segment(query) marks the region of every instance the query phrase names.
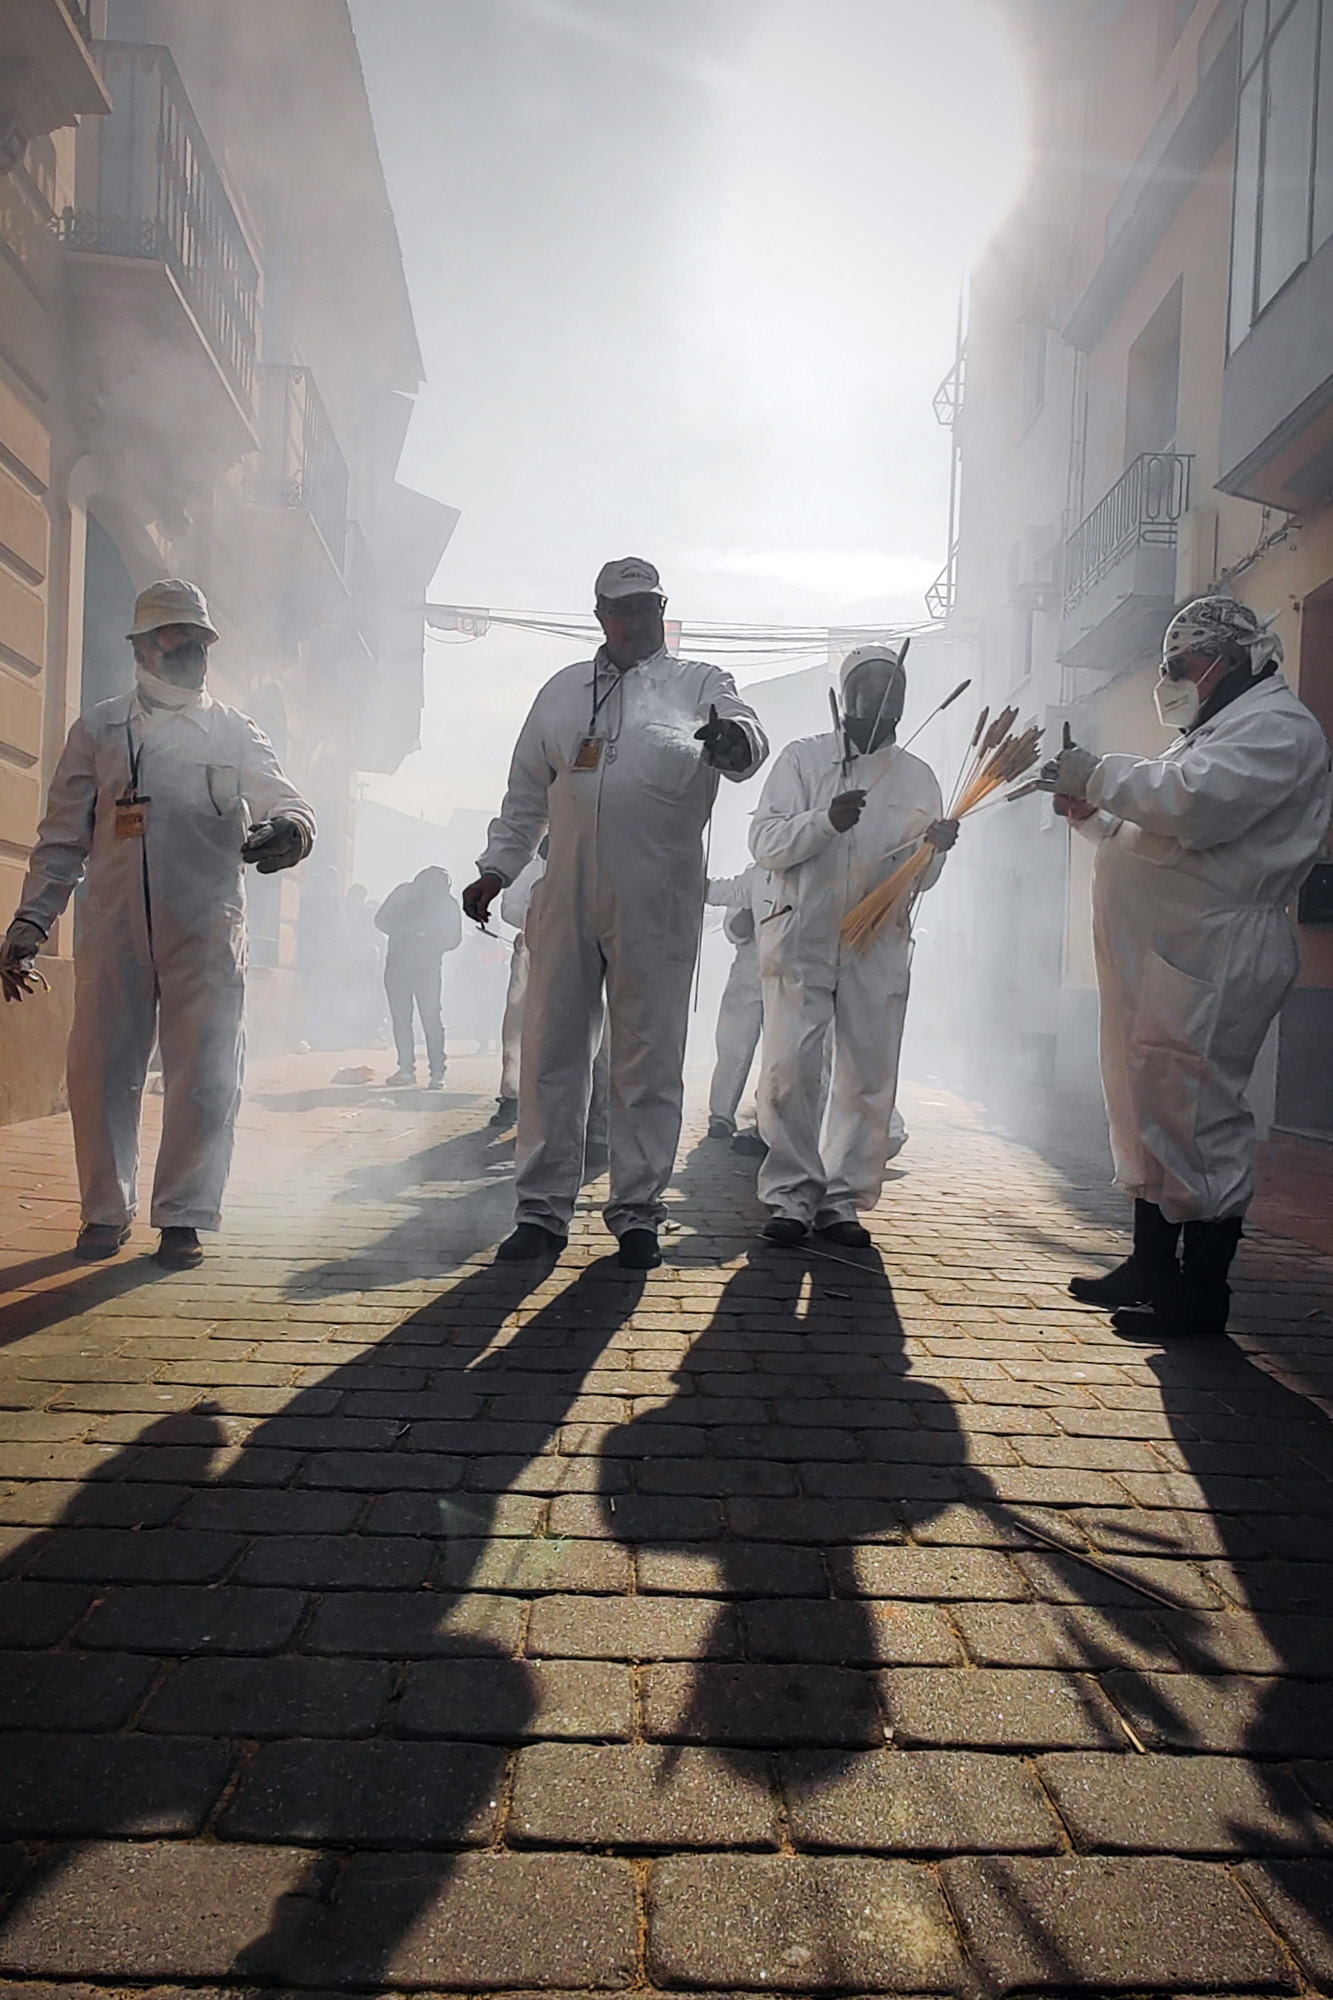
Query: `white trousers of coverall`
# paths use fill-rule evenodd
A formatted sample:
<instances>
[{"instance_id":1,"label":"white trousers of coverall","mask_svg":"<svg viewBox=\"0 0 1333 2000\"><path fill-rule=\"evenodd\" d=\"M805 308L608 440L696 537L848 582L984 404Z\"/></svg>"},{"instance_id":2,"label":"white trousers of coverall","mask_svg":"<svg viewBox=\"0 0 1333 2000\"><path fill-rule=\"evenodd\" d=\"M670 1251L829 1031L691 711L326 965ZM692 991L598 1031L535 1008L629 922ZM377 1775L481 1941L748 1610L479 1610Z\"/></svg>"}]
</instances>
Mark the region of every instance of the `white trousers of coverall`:
<instances>
[{"instance_id":1,"label":"white trousers of coverall","mask_svg":"<svg viewBox=\"0 0 1333 2000\"><path fill-rule=\"evenodd\" d=\"M498 1095L502 1100L518 1097L521 1037L529 969L529 960L525 940L520 932L513 942L507 992L501 1035L501 1075Z\"/></svg>"},{"instance_id":2,"label":"white trousers of coverall","mask_svg":"<svg viewBox=\"0 0 1333 2000\"><path fill-rule=\"evenodd\" d=\"M790 973L766 971L763 978L763 1063L759 1093L759 1129L769 1148L758 1174L759 1198L777 1214L822 1227L872 1209L880 1197L887 1162L903 1143L893 1128L899 1063L908 993L884 993L882 967L848 957L839 964L836 989L807 985ZM831 1074L826 1077L826 1042L831 1026L833 1038Z\"/></svg>"},{"instance_id":3,"label":"white trousers of coverall","mask_svg":"<svg viewBox=\"0 0 1333 2000\"><path fill-rule=\"evenodd\" d=\"M594 1056L605 1022L610 1058L609 1147L610 1198L604 1212L607 1228L618 1237L633 1228L656 1229L666 1214L659 1198L673 1171L682 1118L684 1050L694 969L692 957L663 961L650 935L605 943L573 921L551 922L545 902L531 949L521 1048L516 1175L516 1219L566 1235L581 1185Z\"/></svg>"},{"instance_id":4,"label":"white trousers of coverall","mask_svg":"<svg viewBox=\"0 0 1333 2000\"><path fill-rule=\"evenodd\" d=\"M735 1131L736 1112L745 1089L762 1032L763 1000L759 974L757 946L751 941L737 947L720 1004L715 1035L716 1061L710 1085L709 1117L723 1121Z\"/></svg>"},{"instance_id":5,"label":"white trousers of coverall","mask_svg":"<svg viewBox=\"0 0 1333 2000\"><path fill-rule=\"evenodd\" d=\"M108 957L99 952L76 959L75 1013L68 1054L68 1088L84 1223L124 1226L136 1214L141 1099L155 1035L159 1038L163 1081L162 1129L151 1202L152 1226L217 1229L232 1152L235 1119L240 1100L244 1055L244 982L241 972L176 961L156 969L127 955Z\"/></svg>"}]
</instances>

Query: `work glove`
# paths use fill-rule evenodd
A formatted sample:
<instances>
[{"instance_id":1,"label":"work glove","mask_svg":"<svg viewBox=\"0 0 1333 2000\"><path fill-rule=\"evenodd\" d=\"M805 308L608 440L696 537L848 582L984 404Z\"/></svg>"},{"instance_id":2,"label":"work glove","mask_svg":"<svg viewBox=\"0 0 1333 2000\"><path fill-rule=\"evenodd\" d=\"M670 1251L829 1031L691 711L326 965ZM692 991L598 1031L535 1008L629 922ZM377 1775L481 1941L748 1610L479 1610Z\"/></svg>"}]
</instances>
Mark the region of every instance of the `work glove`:
<instances>
[{"instance_id":1,"label":"work glove","mask_svg":"<svg viewBox=\"0 0 1333 2000\"><path fill-rule=\"evenodd\" d=\"M20 1001L29 994L41 989L49 990L47 983L33 962L46 935L38 926L28 921L16 918L9 927L0 950L0 981L5 1001Z\"/></svg>"},{"instance_id":2,"label":"work glove","mask_svg":"<svg viewBox=\"0 0 1333 2000\"><path fill-rule=\"evenodd\" d=\"M837 795L831 802L829 808L829 820L834 829L839 832L847 831L858 822L864 806L866 794L863 789L853 789Z\"/></svg>"},{"instance_id":3,"label":"work glove","mask_svg":"<svg viewBox=\"0 0 1333 2000\"><path fill-rule=\"evenodd\" d=\"M942 819L927 826L923 838L941 853L946 853L952 849L958 837L959 823L958 819Z\"/></svg>"},{"instance_id":4,"label":"work glove","mask_svg":"<svg viewBox=\"0 0 1333 2000\"><path fill-rule=\"evenodd\" d=\"M1041 777L1043 786L1050 786L1056 795L1080 800L1085 798L1089 781L1101 761L1099 756L1075 744L1067 721L1063 731L1063 747L1056 757L1050 759L1042 766Z\"/></svg>"},{"instance_id":5,"label":"work glove","mask_svg":"<svg viewBox=\"0 0 1333 2000\"><path fill-rule=\"evenodd\" d=\"M485 872L463 891L461 899L463 911L472 921L482 928L486 927L492 903L505 886L501 878L493 872Z\"/></svg>"},{"instance_id":6,"label":"work glove","mask_svg":"<svg viewBox=\"0 0 1333 2000\"><path fill-rule=\"evenodd\" d=\"M695 732L695 739L703 745L703 758L719 770L739 773L748 769L753 759L753 750L748 735L742 726L734 720L719 718L715 705L710 704L708 723Z\"/></svg>"},{"instance_id":7,"label":"work glove","mask_svg":"<svg viewBox=\"0 0 1333 2000\"><path fill-rule=\"evenodd\" d=\"M267 875L293 866L306 858L313 846L313 836L306 822L280 816L252 825L241 851L243 862L255 862L259 873Z\"/></svg>"}]
</instances>

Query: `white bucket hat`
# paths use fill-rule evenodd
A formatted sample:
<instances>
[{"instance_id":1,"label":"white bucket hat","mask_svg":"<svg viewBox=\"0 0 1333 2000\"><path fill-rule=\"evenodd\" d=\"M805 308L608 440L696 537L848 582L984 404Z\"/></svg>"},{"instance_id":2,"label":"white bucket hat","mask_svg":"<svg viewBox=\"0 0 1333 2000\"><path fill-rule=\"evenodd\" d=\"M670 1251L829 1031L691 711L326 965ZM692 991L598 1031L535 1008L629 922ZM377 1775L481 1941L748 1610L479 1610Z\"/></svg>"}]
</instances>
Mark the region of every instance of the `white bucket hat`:
<instances>
[{"instance_id":1,"label":"white bucket hat","mask_svg":"<svg viewBox=\"0 0 1333 2000\"><path fill-rule=\"evenodd\" d=\"M135 603L132 627L126 636L130 639L147 634L163 626L177 624L198 627L207 633L212 642L220 636L212 625L204 593L195 585L181 579L166 579L152 584L139 593Z\"/></svg>"}]
</instances>

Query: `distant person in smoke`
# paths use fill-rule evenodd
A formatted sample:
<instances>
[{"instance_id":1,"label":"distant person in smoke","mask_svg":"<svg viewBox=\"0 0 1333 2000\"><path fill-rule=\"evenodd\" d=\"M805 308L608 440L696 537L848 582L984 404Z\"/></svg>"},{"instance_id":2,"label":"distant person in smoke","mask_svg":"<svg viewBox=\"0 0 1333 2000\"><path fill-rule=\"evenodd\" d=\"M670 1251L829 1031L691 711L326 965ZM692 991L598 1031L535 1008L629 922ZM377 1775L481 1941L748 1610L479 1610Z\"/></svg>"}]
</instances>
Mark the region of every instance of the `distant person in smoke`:
<instances>
[{"instance_id":1,"label":"distant person in smoke","mask_svg":"<svg viewBox=\"0 0 1333 2000\"><path fill-rule=\"evenodd\" d=\"M522 1042L517 1153L517 1227L497 1252L503 1262L553 1257L563 1248L581 1182L593 1060L605 1017L610 1032L610 1197L604 1214L626 1268L648 1269L660 1262L661 1195L672 1171L680 1129L689 998L704 903L703 835L721 774L738 781L757 769L768 753L763 730L727 674L712 665L673 658L665 644L665 598L654 566L631 556L605 565L596 582L596 613L606 641L593 660L568 667L541 689L518 739L505 798L463 907L480 924L503 888L520 876L549 825L550 855L540 898L527 926L531 958Z\"/></svg>"},{"instance_id":2,"label":"distant person in smoke","mask_svg":"<svg viewBox=\"0 0 1333 2000\"><path fill-rule=\"evenodd\" d=\"M957 835L957 821L944 819L939 784L930 768L895 742L907 695L905 669L892 646L868 645L852 651L841 665L844 731L795 741L776 760L751 825L750 845L757 864L773 873L771 912L759 925L763 1010L763 1054L758 1123L770 1150L759 1171L758 1194L772 1214L762 1233L774 1243L797 1244L812 1230L844 1247L869 1247L872 1237L857 1217L879 1200L887 1164L906 1137L895 1115L900 1051L908 997L912 937L906 925L891 920L862 951L842 939L842 920L923 840L937 851L921 883L932 886Z\"/></svg>"},{"instance_id":3,"label":"distant person in smoke","mask_svg":"<svg viewBox=\"0 0 1333 2000\"><path fill-rule=\"evenodd\" d=\"M57 767L18 909L0 952L0 979L6 999L20 999L31 984L37 954L77 886L84 883L75 953L75 1009L67 1072L83 1220L75 1253L86 1260L112 1257L125 1241L136 1209L141 1097L155 1033L160 1037L164 1091L163 1122L152 1196L152 1222L161 1232L158 1261L180 1268L201 1262L198 1231L218 1228L242 1080L246 937L243 872L248 862L267 874L293 866L308 856L315 838L314 812L286 778L267 739L252 719L212 699L206 685L209 647L218 639L200 589L173 578L139 594L129 637L135 659L135 691L98 703L73 723Z\"/></svg>"},{"instance_id":4,"label":"distant person in smoke","mask_svg":"<svg viewBox=\"0 0 1333 2000\"><path fill-rule=\"evenodd\" d=\"M1264 1039L1297 978L1300 956L1288 909L1325 845L1333 799L1329 746L1320 723L1282 678L1282 643L1248 606L1226 596L1207 596L1184 606L1167 627L1155 702L1160 722L1179 733L1160 758L1094 753L1070 741L1044 771L1057 810L1098 846L1093 871L1093 931L1100 1009L1101 1067L1117 1186L1134 1199L1133 1252L1110 1274L1072 1279L1069 1290L1083 1303L1116 1308L1116 1326L1153 1337L1224 1334L1230 1308L1229 1272L1255 1185L1256 1127L1246 1094Z\"/></svg>"},{"instance_id":5,"label":"distant person in smoke","mask_svg":"<svg viewBox=\"0 0 1333 2000\"><path fill-rule=\"evenodd\" d=\"M461 941L461 914L446 869L432 865L390 892L375 914L375 927L388 938L384 980L397 1056L398 1071L387 1080L390 1087L410 1087L416 1083L415 1015L419 1015L427 1052L429 1088L441 1088L446 1067L444 1026L441 1001L442 964L445 953L457 949Z\"/></svg>"},{"instance_id":6,"label":"distant person in smoke","mask_svg":"<svg viewBox=\"0 0 1333 2000\"><path fill-rule=\"evenodd\" d=\"M720 1003L715 1034L716 1060L710 1084L708 1137L737 1140L736 1114L749 1078L761 1037L763 1004L759 964L757 926L771 907L767 872L754 863L737 876L709 880L705 900L710 905L727 909L723 930L735 953ZM764 1147L757 1135L746 1134L744 1150L762 1154Z\"/></svg>"}]
</instances>

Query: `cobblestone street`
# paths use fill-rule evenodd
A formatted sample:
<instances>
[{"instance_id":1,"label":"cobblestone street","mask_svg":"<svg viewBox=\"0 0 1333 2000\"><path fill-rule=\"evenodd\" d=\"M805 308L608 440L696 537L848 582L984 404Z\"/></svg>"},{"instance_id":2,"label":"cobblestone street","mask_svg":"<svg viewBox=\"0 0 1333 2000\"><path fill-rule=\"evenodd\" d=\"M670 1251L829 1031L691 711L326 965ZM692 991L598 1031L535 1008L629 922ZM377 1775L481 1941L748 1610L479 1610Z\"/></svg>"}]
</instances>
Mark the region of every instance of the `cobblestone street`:
<instances>
[{"instance_id":1,"label":"cobblestone street","mask_svg":"<svg viewBox=\"0 0 1333 2000\"><path fill-rule=\"evenodd\" d=\"M199 1272L161 1275L145 1228L114 1265L79 1267L65 1122L10 1127L0 1177L7 1283L0 1362L1 1990L245 1988L972 1994L1333 1991L1333 1261L1295 1239L1256 1234L1244 1248L1232 1341L1165 1351L1129 1342L1066 1296L1066 1277L1112 1260L1124 1209L1099 1168L1052 1165L938 1091L907 1096L911 1142L874 1218L876 1253L809 1256L758 1243L752 1165L690 1131L682 1148L664 1266L644 1277L619 1271L592 1199L550 1275L490 1266L509 1214L512 1139L489 1131L493 1062L456 1060L444 1097L329 1085L336 1059L313 1055L253 1072L226 1231Z\"/></svg>"}]
</instances>

